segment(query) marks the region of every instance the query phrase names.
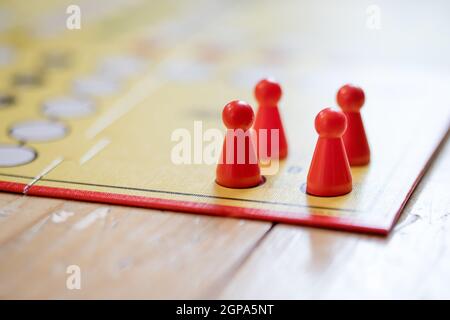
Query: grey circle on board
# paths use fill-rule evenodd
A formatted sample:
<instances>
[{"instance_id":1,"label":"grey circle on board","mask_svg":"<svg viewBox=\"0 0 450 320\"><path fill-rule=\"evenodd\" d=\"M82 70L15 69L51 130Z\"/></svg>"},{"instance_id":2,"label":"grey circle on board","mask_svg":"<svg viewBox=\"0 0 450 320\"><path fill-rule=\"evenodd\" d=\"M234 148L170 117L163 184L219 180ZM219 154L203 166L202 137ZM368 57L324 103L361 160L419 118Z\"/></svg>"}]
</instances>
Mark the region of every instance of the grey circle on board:
<instances>
[{"instance_id":1,"label":"grey circle on board","mask_svg":"<svg viewBox=\"0 0 450 320\"><path fill-rule=\"evenodd\" d=\"M87 116L95 112L95 108L93 102L89 100L85 99L78 98L72 97L58 97L52 99L46 100L43 104L43 112L46 116L54 118L63 119L68 119L79 118Z\"/></svg>"},{"instance_id":2,"label":"grey circle on board","mask_svg":"<svg viewBox=\"0 0 450 320\"><path fill-rule=\"evenodd\" d=\"M15 96L11 94L8 94L0 93L0 109L8 107L14 104L15 104L16 100Z\"/></svg>"},{"instance_id":3,"label":"grey circle on board","mask_svg":"<svg viewBox=\"0 0 450 320\"><path fill-rule=\"evenodd\" d=\"M183 82L206 81L212 77L214 66L209 63L196 61L182 60L173 59L166 62L162 65L162 71L165 77L170 81Z\"/></svg>"},{"instance_id":4,"label":"grey circle on board","mask_svg":"<svg viewBox=\"0 0 450 320\"><path fill-rule=\"evenodd\" d=\"M143 69L144 65L141 59L135 57L129 56L111 56L103 59L99 67L99 72L104 76L111 77L115 79L120 79L125 78L136 75Z\"/></svg>"},{"instance_id":5,"label":"grey circle on board","mask_svg":"<svg viewBox=\"0 0 450 320\"><path fill-rule=\"evenodd\" d=\"M47 53L43 56L43 66L46 68L65 68L69 66L70 62L69 63L70 58L69 54L66 52L56 51L52 51Z\"/></svg>"},{"instance_id":6,"label":"grey circle on board","mask_svg":"<svg viewBox=\"0 0 450 320\"><path fill-rule=\"evenodd\" d=\"M302 183L299 189L300 191L301 192L305 194L307 194L306 190L307 186L307 185L306 183Z\"/></svg>"},{"instance_id":7,"label":"grey circle on board","mask_svg":"<svg viewBox=\"0 0 450 320\"><path fill-rule=\"evenodd\" d=\"M103 77L99 75L89 77L76 79L74 82L74 91L78 94L84 96L105 96L113 94L119 89L118 83L115 81L106 77Z\"/></svg>"},{"instance_id":8,"label":"grey circle on board","mask_svg":"<svg viewBox=\"0 0 450 320\"><path fill-rule=\"evenodd\" d=\"M37 154L32 148L25 146L18 145L12 144L0 144L0 167L11 167L18 166L29 163L36 158Z\"/></svg>"},{"instance_id":9,"label":"grey circle on board","mask_svg":"<svg viewBox=\"0 0 450 320\"><path fill-rule=\"evenodd\" d=\"M0 48L0 65L8 65L12 63L14 59L16 54L14 49L13 48L9 46L5 46L1 45Z\"/></svg>"},{"instance_id":10,"label":"grey circle on board","mask_svg":"<svg viewBox=\"0 0 450 320\"><path fill-rule=\"evenodd\" d=\"M61 138L65 136L68 132L68 128L62 123L53 121L45 120L32 120L18 123L12 126L10 130L10 135L14 138L20 141L27 142L44 142L56 140Z\"/></svg>"},{"instance_id":11,"label":"grey circle on board","mask_svg":"<svg viewBox=\"0 0 450 320\"><path fill-rule=\"evenodd\" d=\"M18 73L13 76L12 80L14 85L20 87L28 87L39 86L43 84L43 75L35 72L28 72L26 73Z\"/></svg>"}]
</instances>

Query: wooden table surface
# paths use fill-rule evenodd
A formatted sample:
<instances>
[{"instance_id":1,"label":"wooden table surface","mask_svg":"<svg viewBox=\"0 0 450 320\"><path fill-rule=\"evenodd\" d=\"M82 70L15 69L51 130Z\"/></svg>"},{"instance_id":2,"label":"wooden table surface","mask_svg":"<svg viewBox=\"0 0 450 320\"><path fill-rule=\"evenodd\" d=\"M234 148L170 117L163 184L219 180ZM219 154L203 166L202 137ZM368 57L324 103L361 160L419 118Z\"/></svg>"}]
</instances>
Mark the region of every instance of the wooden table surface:
<instances>
[{"instance_id":1,"label":"wooden table surface","mask_svg":"<svg viewBox=\"0 0 450 320\"><path fill-rule=\"evenodd\" d=\"M386 238L264 222L203 216L134 208L0 193L0 298L279 298L450 298L450 201L449 192L450 170L450 145L447 140L410 200L395 230ZM80 266L81 289L69 290L66 285L68 277L67 268L72 265Z\"/></svg>"}]
</instances>

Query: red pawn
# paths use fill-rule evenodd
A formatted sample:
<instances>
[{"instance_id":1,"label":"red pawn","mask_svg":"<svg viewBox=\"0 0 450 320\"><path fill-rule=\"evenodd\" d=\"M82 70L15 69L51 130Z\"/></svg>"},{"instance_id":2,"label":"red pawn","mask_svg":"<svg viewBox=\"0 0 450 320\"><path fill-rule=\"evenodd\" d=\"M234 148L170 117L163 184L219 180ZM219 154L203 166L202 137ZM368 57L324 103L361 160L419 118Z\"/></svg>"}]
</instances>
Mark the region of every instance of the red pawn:
<instances>
[{"instance_id":1,"label":"red pawn","mask_svg":"<svg viewBox=\"0 0 450 320\"><path fill-rule=\"evenodd\" d=\"M223 108L222 118L225 125L228 128L223 147L221 158L216 170L216 182L222 186L232 188L247 188L256 186L263 181L251 137L251 133L249 130L254 120L254 114L250 105L245 102L236 100L229 103ZM230 145L235 147L230 148Z\"/></svg>"},{"instance_id":2,"label":"red pawn","mask_svg":"<svg viewBox=\"0 0 450 320\"><path fill-rule=\"evenodd\" d=\"M287 157L288 149L284 130L278 108L278 103L282 94L282 89L278 83L271 79L263 79L255 86L255 97L259 104L254 125L254 129L257 135L258 148L259 156L263 158L274 158L283 159ZM278 129L279 138L278 141L278 148L274 146L274 149L272 153L271 134L271 129ZM264 142L264 138L259 141L261 129L266 129L267 137ZM266 142L266 152L264 152L259 143L263 143Z\"/></svg>"},{"instance_id":3,"label":"red pawn","mask_svg":"<svg viewBox=\"0 0 450 320\"><path fill-rule=\"evenodd\" d=\"M307 193L316 196L337 196L349 193L352 189L352 178L349 164L342 139L342 137L347 125L347 120L344 113L327 108L318 113L315 119L315 128L319 135L307 178Z\"/></svg>"},{"instance_id":4,"label":"red pawn","mask_svg":"<svg viewBox=\"0 0 450 320\"><path fill-rule=\"evenodd\" d=\"M350 165L353 166L360 166L368 164L370 160L370 151L363 123L360 112L360 110L365 101L365 96L363 91L361 88L347 84L340 88L337 94L337 101L347 118L347 129L343 135L343 139Z\"/></svg>"}]
</instances>

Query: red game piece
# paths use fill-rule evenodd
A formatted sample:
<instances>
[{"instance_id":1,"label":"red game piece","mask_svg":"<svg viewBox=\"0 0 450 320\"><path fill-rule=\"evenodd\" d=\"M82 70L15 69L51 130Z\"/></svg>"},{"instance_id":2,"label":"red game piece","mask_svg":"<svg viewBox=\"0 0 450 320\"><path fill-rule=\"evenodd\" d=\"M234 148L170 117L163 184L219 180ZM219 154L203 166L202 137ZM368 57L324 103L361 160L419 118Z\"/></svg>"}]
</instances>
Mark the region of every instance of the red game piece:
<instances>
[{"instance_id":1,"label":"red game piece","mask_svg":"<svg viewBox=\"0 0 450 320\"><path fill-rule=\"evenodd\" d=\"M259 104L254 125L254 129L256 132L258 138L261 129L267 129L267 139L266 152L263 152L258 143L259 156L264 158L266 156L269 158L276 158L283 159L287 157L288 149L284 130L280 114L278 108L278 103L282 94L282 89L278 83L271 79L264 79L259 81L255 88L255 97ZM274 152L271 151L271 129L279 129L279 144L278 148L275 147Z\"/></svg>"},{"instance_id":2,"label":"red game piece","mask_svg":"<svg viewBox=\"0 0 450 320\"><path fill-rule=\"evenodd\" d=\"M346 116L341 112L327 108L318 113L315 119L315 128L319 135L307 178L307 193L316 196L337 196L349 193L352 189L352 178L349 164L342 139L342 136L346 128L347 122Z\"/></svg>"},{"instance_id":3,"label":"red game piece","mask_svg":"<svg viewBox=\"0 0 450 320\"><path fill-rule=\"evenodd\" d=\"M364 103L365 97L363 90L361 88L347 84L340 88L337 94L337 101L347 118L347 129L343 135L343 139L350 165L353 166L359 166L368 164L370 160L370 151L363 123L360 112L360 110Z\"/></svg>"},{"instance_id":4,"label":"red game piece","mask_svg":"<svg viewBox=\"0 0 450 320\"><path fill-rule=\"evenodd\" d=\"M250 128L254 120L254 114L250 105L242 101L235 100L227 104L223 109L222 118L225 125L228 129L223 146L222 154L216 170L216 182L222 186L232 188L247 188L257 186L263 181L260 170L251 136ZM235 147L230 148L230 144Z\"/></svg>"}]
</instances>

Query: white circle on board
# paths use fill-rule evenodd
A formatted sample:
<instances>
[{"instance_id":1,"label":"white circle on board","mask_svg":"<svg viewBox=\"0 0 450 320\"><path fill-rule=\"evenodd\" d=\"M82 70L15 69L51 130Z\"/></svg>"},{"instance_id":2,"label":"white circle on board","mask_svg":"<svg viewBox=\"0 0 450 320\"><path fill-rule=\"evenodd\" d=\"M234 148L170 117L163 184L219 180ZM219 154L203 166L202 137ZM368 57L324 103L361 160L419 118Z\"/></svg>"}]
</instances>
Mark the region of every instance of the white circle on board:
<instances>
[{"instance_id":1,"label":"white circle on board","mask_svg":"<svg viewBox=\"0 0 450 320\"><path fill-rule=\"evenodd\" d=\"M184 60L177 60L173 59L166 62L162 67L162 71L165 76L168 80L180 82L202 81L206 81L211 79L213 71L213 65L207 62Z\"/></svg>"},{"instance_id":2,"label":"white circle on board","mask_svg":"<svg viewBox=\"0 0 450 320\"><path fill-rule=\"evenodd\" d=\"M103 77L99 75L93 76L74 80L74 90L77 94L91 96L105 96L110 95L118 91L119 87L117 82L104 76Z\"/></svg>"},{"instance_id":3,"label":"white circle on board","mask_svg":"<svg viewBox=\"0 0 450 320\"><path fill-rule=\"evenodd\" d=\"M120 79L133 76L139 73L143 69L144 65L142 60L138 58L130 56L110 56L112 57L107 57L100 63L99 70L102 76L111 77L115 79Z\"/></svg>"},{"instance_id":4,"label":"white circle on board","mask_svg":"<svg viewBox=\"0 0 450 320\"><path fill-rule=\"evenodd\" d=\"M20 141L33 142L44 142L51 141L59 139L63 137L67 134L68 130L66 126L60 122L56 122L47 120L34 120L30 121L27 121L16 124L10 129L10 135L14 138Z\"/></svg>"},{"instance_id":5,"label":"white circle on board","mask_svg":"<svg viewBox=\"0 0 450 320\"><path fill-rule=\"evenodd\" d=\"M17 166L29 163L35 159L37 154L34 150L29 147L11 144L0 144L0 167L10 167Z\"/></svg>"},{"instance_id":6,"label":"white circle on board","mask_svg":"<svg viewBox=\"0 0 450 320\"><path fill-rule=\"evenodd\" d=\"M95 108L92 101L85 99L78 98L72 97L58 97L45 101L43 104L43 112L46 116L56 118L66 119L79 118L87 116L95 112Z\"/></svg>"},{"instance_id":7,"label":"white circle on board","mask_svg":"<svg viewBox=\"0 0 450 320\"><path fill-rule=\"evenodd\" d=\"M0 46L0 65L7 65L12 63L15 57L15 51L12 47L4 46Z\"/></svg>"},{"instance_id":8,"label":"white circle on board","mask_svg":"<svg viewBox=\"0 0 450 320\"><path fill-rule=\"evenodd\" d=\"M234 71L234 72L231 76L231 81L235 86L243 88L253 88L256 83L262 79L266 78L285 79L286 78L285 74L281 70L277 68L273 68L262 66L254 66L252 67L240 68Z\"/></svg>"}]
</instances>

